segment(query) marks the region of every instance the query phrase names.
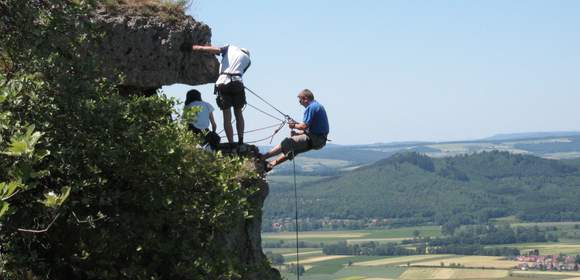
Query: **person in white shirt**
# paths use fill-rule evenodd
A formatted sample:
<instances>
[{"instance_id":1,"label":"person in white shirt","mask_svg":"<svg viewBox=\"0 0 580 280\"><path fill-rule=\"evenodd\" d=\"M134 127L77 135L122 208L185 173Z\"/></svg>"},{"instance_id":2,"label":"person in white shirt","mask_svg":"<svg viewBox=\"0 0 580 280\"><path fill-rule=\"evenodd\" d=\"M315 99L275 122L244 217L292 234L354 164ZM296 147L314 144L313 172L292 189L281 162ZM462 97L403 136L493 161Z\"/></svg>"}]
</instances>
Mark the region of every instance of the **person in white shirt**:
<instances>
[{"instance_id":1,"label":"person in white shirt","mask_svg":"<svg viewBox=\"0 0 580 280\"><path fill-rule=\"evenodd\" d=\"M213 114L214 109L212 105L206 102L201 99L201 93L197 90L193 89L187 92L184 110L185 111L191 108L198 107L199 111L197 114L195 119L189 123L189 129L195 133L202 134L204 138L204 142L202 145L208 144L212 150L216 150L218 145L220 141L220 137L215 133L217 126ZM211 123L212 130L210 132L208 128Z\"/></svg>"},{"instance_id":2,"label":"person in white shirt","mask_svg":"<svg viewBox=\"0 0 580 280\"><path fill-rule=\"evenodd\" d=\"M222 59L220 65L219 76L216 82L216 88L218 95L216 102L223 113L224 129L229 143L233 144L233 128L231 122L232 118L231 109L233 107L236 120L236 126L238 138L238 144L243 144L244 128L244 119L242 110L246 103L245 91L245 87L243 83L242 77L251 64L250 55L249 50L231 45L220 47L196 45L192 45L193 52L204 52L216 55L221 55Z\"/></svg>"}]
</instances>

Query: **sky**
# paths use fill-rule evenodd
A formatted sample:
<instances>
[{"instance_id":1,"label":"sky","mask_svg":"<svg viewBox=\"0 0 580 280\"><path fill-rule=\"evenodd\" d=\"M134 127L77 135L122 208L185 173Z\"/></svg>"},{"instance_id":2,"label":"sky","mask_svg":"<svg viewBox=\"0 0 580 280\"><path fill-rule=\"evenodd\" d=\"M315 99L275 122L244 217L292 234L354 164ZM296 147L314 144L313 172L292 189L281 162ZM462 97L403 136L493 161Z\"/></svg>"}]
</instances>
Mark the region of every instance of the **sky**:
<instances>
[{"instance_id":1,"label":"sky","mask_svg":"<svg viewBox=\"0 0 580 280\"><path fill-rule=\"evenodd\" d=\"M365 1L320 0L270 1L194 0L187 12L197 20L208 24L212 30L212 45L219 46L230 44L247 48L251 51L252 65L243 77L245 85L283 112L301 121L304 108L300 106L296 97L302 89L308 88L326 109L330 123L330 138L333 144L351 145L405 141L445 141L478 139L501 133L549 131L580 131L580 16L580 1L547 0L541 1L528 0L418 1L413 0ZM162 88L166 94L184 100L186 91L191 88L201 90L203 99L214 105L213 84L201 86L172 85ZM277 124L279 121L250 107L244 111L247 131ZM280 114L247 91L247 102L279 118ZM272 134L275 127L260 132L246 133L246 142L262 139ZM289 134L288 129L283 129L272 139L274 144ZM221 112L214 113L221 128ZM259 145L268 145L270 141L262 141Z\"/></svg>"}]
</instances>

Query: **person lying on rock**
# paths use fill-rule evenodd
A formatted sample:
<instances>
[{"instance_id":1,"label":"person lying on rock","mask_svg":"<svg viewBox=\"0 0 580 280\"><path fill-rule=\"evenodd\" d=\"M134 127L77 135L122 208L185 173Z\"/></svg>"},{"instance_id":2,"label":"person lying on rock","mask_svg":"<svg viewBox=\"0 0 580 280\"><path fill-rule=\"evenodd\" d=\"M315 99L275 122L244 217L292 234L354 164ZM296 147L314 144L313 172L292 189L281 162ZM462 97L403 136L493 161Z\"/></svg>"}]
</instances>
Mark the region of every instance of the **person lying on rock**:
<instances>
[{"instance_id":1,"label":"person lying on rock","mask_svg":"<svg viewBox=\"0 0 580 280\"><path fill-rule=\"evenodd\" d=\"M276 159L266 163L265 171L269 171L274 167L284 162L289 159L292 159L296 155L313 149L318 150L325 146L327 141L327 136L329 132L329 125L327 115L323 106L315 100L312 91L305 89L298 94L299 103L306 108L304 114L303 122L288 122L289 129L297 129L291 131L291 137L285 139L268 152L260 156L264 160L282 153L282 155Z\"/></svg>"},{"instance_id":2,"label":"person lying on rock","mask_svg":"<svg viewBox=\"0 0 580 280\"><path fill-rule=\"evenodd\" d=\"M249 50L231 45L227 45L223 47L206 46L198 45L192 45L193 52L204 52L216 55L222 55L219 71L219 76L216 82L216 90L218 95L216 101L218 107L222 110L223 114L224 129L226 134L227 139L230 144L234 144L233 135L231 107L233 107L236 120L236 126L238 138L238 144L243 144L244 126L243 108L246 104L245 87L243 83L242 77L251 64L250 55Z\"/></svg>"}]
</instances>

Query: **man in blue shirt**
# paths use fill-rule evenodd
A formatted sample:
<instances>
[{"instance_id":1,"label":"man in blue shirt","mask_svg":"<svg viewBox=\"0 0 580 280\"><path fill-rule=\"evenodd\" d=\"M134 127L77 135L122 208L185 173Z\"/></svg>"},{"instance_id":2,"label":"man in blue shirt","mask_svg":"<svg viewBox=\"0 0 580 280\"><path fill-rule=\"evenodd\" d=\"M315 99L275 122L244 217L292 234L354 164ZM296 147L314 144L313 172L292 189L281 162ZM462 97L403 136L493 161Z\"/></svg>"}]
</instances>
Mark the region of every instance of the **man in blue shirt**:
<instances>
[{"instance_id":1,"label":"man in blue shirt","mask_svg":"<svg viewBox=\"0 0 580 280\"><path fill-rule=\"evenodd\" d=\"M312 149L318 150L325 146L329 129L327 114L323 106L315 100L312 91L305 89L298 94L299 103L306 108L304 115L303 122L289 122L289 128L298 130L296 133L293 129L290 137L285 139L266 154L260 155L264 160L282 153L282 155L276 159L266 163L266 171L270 170L275 166L280 164L300 153L308 151Z\"/></svg>"}]
</instances>

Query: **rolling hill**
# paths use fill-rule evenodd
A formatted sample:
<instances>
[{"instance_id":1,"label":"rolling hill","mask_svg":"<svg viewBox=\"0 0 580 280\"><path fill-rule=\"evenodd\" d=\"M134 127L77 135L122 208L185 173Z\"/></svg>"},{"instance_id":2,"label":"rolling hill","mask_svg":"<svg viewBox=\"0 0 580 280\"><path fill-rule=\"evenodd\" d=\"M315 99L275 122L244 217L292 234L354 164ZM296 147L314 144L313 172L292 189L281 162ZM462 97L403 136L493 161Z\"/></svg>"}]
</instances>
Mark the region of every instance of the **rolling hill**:
<instances>
[{"instance_id":1,"label":"rolling hill","mask_svg":"<svg viewBox=\"0 0 580 280\"><path fill-rule=\"evenodd\" d=\"M542 133L526 133L498 135L481 140L442 142L416 142L382 143L366 145L329 145L322 150L310 152L297 157L297 168L299 173L307 175L317 175L332 176L340 174L344 171L352 170L372 163L403 151L414 151L438 158L498 150L518 154L532 155L549 159L569 159L580 158L580 132L546 132ZM274 171L273 175L286 175L292 172L292 165L287 163L282 165ZM266 150L267 146L261 149Z\"/></svg>"},{"instance_id":2,"label":"rolling hill","mask_svg":"<svg viewBox=\"0 0 580 280\"><path fill-rule=\"evenodd\" d=\"M580 220L580 160L553 160L525 154L491 151L444 158L434 158L414 152L400 153L360 168L316 181L306 181L298 186L301 218L314 220L335 219L359 220L364 219L388 219L393 223L412 225L428 223L444 224L449 223L461 224L484 223L493 218L514 215L524 221L551 221ZM287 182L279 181L271 185L271 191L265 203L264 219L266 223L293 217L294 205L293 186Z\"/></svg>"}]
</instances>

